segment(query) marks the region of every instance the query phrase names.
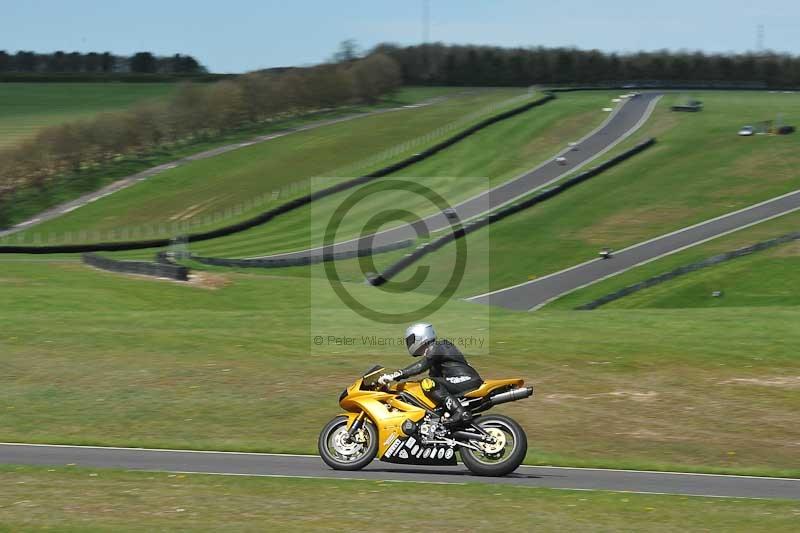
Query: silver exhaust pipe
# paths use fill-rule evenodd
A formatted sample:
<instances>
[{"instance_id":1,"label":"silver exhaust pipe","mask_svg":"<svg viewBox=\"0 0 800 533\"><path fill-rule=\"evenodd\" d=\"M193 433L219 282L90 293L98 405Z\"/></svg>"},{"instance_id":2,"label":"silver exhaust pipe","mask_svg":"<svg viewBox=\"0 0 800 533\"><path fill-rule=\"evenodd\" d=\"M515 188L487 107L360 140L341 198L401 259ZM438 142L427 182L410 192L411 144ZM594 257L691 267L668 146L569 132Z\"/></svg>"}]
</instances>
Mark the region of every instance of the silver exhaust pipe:
<instances>
[{"instance_id":1,"label":"silver exhaust pipe","mask_svg":"<svg viewBox=\"0 0 800 533\"><path fill-rule=\"evenodd\" d=\"M533 395L533 387L524 387L510 390L487 398L483 398L478 404L471 408L471 413L476 414L489 409L494 406L522 399L527 398Z\"/></svg>"},{"instance_id":2,"label":"silver exhaust pipe","mask_svg":"<svg viewBox=\"0 0 800 533\"><path fill-rule=\"evenodd\" d=\"M533 395L533 387L525 387L521 388L515 389L492 396L489 399L492 406L498 405L527 398Z\"/></svg>"}]
</instances>

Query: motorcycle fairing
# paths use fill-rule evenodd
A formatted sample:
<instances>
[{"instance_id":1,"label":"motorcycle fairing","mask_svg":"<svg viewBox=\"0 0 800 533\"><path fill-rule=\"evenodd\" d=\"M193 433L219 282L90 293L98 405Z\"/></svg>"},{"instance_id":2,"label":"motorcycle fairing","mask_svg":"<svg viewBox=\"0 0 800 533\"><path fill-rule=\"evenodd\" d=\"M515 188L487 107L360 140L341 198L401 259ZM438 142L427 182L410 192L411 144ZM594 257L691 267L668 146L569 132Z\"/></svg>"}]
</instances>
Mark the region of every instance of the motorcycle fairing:
<instances>
[{"instance_id":1,"label":"motorcycle fairing","mask_svg":"<svg viewBox=\"0 0 800 533\"><path fill-rule=\"evenodd\" d=\"M451 446L440 444L432 444L424 445L414 436L405 437L397 436L391 442L385 453L380 458L382 461L399 464L443 466L453 466L457 464L455 449Z\"/></svg>"}]
</instances>

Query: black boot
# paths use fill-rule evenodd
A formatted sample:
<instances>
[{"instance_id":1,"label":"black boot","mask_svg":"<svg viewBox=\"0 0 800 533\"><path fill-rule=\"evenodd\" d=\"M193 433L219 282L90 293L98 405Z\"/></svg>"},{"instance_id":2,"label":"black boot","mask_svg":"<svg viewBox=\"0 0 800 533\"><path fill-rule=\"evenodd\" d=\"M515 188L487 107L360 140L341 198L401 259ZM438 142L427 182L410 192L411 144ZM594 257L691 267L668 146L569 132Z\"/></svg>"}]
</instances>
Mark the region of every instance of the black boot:
<instances>
[{"instance_id":1,"label":"black boot","mask_svg":"<svg viewBox=\"0 0 800 533\"><path fill-rule=\"evenodd\" d=\"M443 404L449 416L441 419L442 424L449 429L455 429L467 425L472 419L472 413L464 407L458 399L453 396L448 394L445 398Z\"/></svg>"}]
</instances>

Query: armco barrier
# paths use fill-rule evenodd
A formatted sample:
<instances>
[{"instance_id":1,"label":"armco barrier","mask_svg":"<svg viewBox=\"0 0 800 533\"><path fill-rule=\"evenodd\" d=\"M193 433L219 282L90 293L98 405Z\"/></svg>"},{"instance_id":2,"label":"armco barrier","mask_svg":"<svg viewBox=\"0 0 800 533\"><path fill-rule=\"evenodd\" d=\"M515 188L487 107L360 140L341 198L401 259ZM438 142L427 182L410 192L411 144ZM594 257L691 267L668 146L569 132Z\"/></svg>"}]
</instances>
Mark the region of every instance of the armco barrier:
<instances>
[{"instance_id":1,"label":"armco barrier","mask_svg":"<svg viewBox=\"0 0 800 533\"><path fill-rule=\"evenodd\" d=\"M447 244L468 234L549 199L593 177L643 151L655 144L656 138L651 138L643 142L607 161L534 196L525 200L513 203L473 222L469 222L442 236L418 248L387 268L384 272L368 279L369 283L375 286L380 286L406 268L426 255L435 251Z\"/></svg>"},{"instance_id":2,"label":"armco barrier","mask_svg":"<svg viewBox=\"0 0 800 533\"><path fill-rule=\"evenodd\" d=\"M439 152L491 125L542 105L556 98L555 94L547 93L543 97L485 119L470 127L418 153L361 177L352 179L298 198L281 205L241 222L206 232L190 234L186 236L188 242L198 242L230 235L264 224L276 217L300 208L314 201L357 186L388 175L430 157ZM100 243L76 245L32 246L0 246L0 253L46 254L63 253L79 253L103 251L117 251L167 247L170 243L170 239L157 239L153 240Z\"/></svg>"},{"instance_id":3,"label":"armco barrier","mask_svg":"<svg viewBox=\"0 0 800 533\"><path fill-rule=\"evenodd\" d=\"M297 266L304 266L319 263L325 260L339 260L381 253L409 247L413 241L406 240L393 243L343 252L336 252L324 255L281 258L249 259L237 259L191 256L192 260L205 264L217 266L255 268L275 268Z\"/></svg>"},{"instance_id":4,"label":"armco barrier","mask_svg":"<svg viewBox=\"0 0 800 533\"><path fill-rule=\"evenodd\" d=\"M118 260L99 256L92 253L84 253L81 260L86 264L101 269L115 272L135 274L172 279L182 281L188 280L189 268L184 266L167 263L154 263L142 261Z\"/></svg>"},{"instance_id":5,"label":"armco barrier","mask_svg":"<svg viewBox=\"0 0 800 533\"><path fill-rule=\"evenodd\" d=\"M796 240L800 240L800 232L795 232L715 256L704 260L686 265L628 286L575 308L577 310L591 310L639 291L695 271L782 244Z\"/></svg>"}]
</instances>

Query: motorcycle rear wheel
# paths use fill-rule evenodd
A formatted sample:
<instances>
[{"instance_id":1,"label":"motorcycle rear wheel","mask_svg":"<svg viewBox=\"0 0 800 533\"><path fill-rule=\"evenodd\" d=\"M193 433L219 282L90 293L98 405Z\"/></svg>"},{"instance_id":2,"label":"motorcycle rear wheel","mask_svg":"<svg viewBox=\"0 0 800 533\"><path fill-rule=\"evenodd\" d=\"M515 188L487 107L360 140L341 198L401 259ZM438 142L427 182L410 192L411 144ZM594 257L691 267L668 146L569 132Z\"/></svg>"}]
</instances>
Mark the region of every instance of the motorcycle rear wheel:
<instances>
[{"instance_id":1,"label":"motorcycle rear wheel","mask_svg":"<svg viewBox=\"0 0 800 533\"><path fill-rule=\"evenodd\" d=\"M327 465L336 470L359 470L365 467L375 458L378 448L378 440L377 431L371 421L365 420L360 431L365 441L361 443L357 442L347 442L343 439L346 434L348 417L340 415L328 422L321 432L318 441L318 448L321 458Z\"/></svg>"},{"instance_id":2,"label":"motorcycle rear wheel","mask_svg":"<svg viewBox=\"0 0 800 533\"><path fill-rule=\"evenodd\" d=\"M501 415L488 415L477 418L474 423L484 430L490 433L502 433L506 443L500 450L492 450L493 453L484 453L464 447L460 449L461 458L466 467L476 475L498 477L506 475L517 469L524 459L527 452L527 437L523 429L516 421L509 417ZM477 441L471 441L472 445L485 446Z\"/></svg>"}]
</instances>

